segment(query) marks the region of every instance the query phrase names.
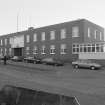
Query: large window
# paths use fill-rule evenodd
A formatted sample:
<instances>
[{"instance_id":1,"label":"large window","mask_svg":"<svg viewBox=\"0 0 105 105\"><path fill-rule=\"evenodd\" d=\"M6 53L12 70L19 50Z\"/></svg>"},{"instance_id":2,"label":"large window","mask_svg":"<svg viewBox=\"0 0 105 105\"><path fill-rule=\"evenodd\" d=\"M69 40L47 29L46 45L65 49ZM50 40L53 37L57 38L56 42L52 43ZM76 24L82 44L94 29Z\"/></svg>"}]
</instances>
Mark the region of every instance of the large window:
<instances>
[{"instance_id":1,"label":"large window","mask_svg":"<svg viewBox=\"0 0 105 105\"><path fill-rule=\"evenodd\" d=\"M55 31L51 31L50 34L50 40L54 40L55 38Z\"/></svg>"},{"instance_id":2,"label":"large window","mask_svg":"<svg viewBox=\"0 0 105 105\"><path fill-rule=\"evenodd\" d=\"M85 44L75 44L75 42L72 46L72 50L73 54L76 54L80 52L87 52L85 53L90 52L92 53L93 51L94 53L101 52L105 52L105 44L103 43L98 43L94 44L90 43L89 45L89 43Z\"/></svg>"},{"instance_id":3,"label":"large window","mask_svg":"<svg viewBox=\"0 0 105 105\"><path fill-rule=\"evenodd\" d=\"M62 54L66 54L67 52L66 44L61 44L61 49L60 53Z\"/></svg>"},{"instance_id":4,"label":"large window","mask_svg":"<svg viewBox=\"0 0 105 105\"><path fill-rule=\"evenodd\" d=\"M73 27L72 28L72 37L79 37L79 27L75 26Z\"/></svg>"},{"instance_id":5,"label":"large window","mask_svg":"<svg viewBox=\"0 0 105 105\"><path fill-rule=\"evenodd\" d=\"M55 45L51 45L50 48L50 54L55 54Z\"/></svg>"},{"instance_id":6,"label":"large window","mask_svg":"<svg viewBox=\"0 0 105 105\"><path fill-rule=\"evenodd\" d=\"M42 34L42 41L46 40L45 39L45 32L42 32L41 36Z\"/></svg>"},{"instance_id":7,"label":"large window","mask_svg":"<svg viewBox=\"0 0 105 105\"><path fill-rule=\"evenodd\" d=\"M61 39L65 39L66 37L66 29L61 29Z\"/></svg>"}]
</instances>

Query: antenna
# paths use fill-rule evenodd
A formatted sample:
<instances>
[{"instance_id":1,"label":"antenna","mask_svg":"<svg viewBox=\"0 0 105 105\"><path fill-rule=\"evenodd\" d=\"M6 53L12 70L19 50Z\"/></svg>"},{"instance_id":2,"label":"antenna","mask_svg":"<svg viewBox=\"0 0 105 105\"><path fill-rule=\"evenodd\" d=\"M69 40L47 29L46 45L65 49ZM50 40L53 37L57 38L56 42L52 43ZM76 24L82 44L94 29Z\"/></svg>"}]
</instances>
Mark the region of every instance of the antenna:
<instances>
[{"instance_id":1,"label":"antenna","mask_svg":"<svg viewBox=\"0 0 105 105\"><path fill-rule=\"evenodd\" d=\"M19 17L19 11L17 14L17 33L18 31L18 26L19 24L18 23L19 19L18 21Z\"/></svg>"},{"instance_id":2,"label":"antenna","mask_svg":"<svg viewBox=\"0 0 105 105\"><path fill-rule=\"evenodd\" d=\"M17 27L16 25L17 29L17 33L19 30L19 18L20 8L17 13Z\"/></svg>"}]
</instances>

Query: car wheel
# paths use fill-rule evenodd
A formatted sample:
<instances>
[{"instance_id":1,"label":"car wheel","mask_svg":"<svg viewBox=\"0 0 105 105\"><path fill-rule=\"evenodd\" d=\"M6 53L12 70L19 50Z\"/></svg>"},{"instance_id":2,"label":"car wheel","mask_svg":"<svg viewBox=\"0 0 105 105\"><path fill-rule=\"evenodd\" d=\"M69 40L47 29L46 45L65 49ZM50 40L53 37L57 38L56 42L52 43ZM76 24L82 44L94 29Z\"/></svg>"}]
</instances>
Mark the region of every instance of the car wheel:
<instances>
[{"instance_id":1,"label":"car wheel","mask_svg":"<svg viewBox=\"0 0 105 105\"><path fill-rule=\"evenodd\" d=\"M76 69L80 67L78 65L74 65L74 66Z\"/></svg>"},{"instance_id":2,"label":"car wheel","mask_svg":"<svg viewBox=\"0 0 105 105\"><path fill-rule=\"evenodd\" d=\"M90 67L91 70L95 70L95 67L93 66Z\"/></svg>"}]
</instances>

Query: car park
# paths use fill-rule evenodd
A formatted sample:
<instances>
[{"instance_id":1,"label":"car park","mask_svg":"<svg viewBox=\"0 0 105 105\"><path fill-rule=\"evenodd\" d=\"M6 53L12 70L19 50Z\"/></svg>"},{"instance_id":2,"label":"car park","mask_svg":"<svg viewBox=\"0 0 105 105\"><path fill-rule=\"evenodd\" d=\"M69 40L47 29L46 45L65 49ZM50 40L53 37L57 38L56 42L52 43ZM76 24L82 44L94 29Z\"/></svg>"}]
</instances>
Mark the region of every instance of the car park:
<instances>
[{"instance_id":1,"label":"car park","mask_svg":"<svg viewBox=\"0 0 105 105\"><path fill-rule=\"evenodd\" d=\"M18 61L23 61L23 57L21 56L14 56L10 59L13 61L20 62Z\"/></svg>"},{"instance_id":2,"label":"car park","mask_svg":"<svg viewBox=\"0 0 105 105\"><path fill-rule=\"evenodd\" d=\"M52 58L46 58L42 59L42 61L43 64L58 66L63 66L65 64L63 62L56 60Z\"/></svg>"},{"instance_id":3,"label":"car park","mask_svg":"<svg viewBox=\"0 0 105 105\"><path fill-rule=\"evenodd\" d=\"M92 60L87 60L79 59L81 60L73 61L72 64L74 68L88 68L92 70L98 69L102 67L100 64L90 61Z\"/></svg>"}]
</instances>

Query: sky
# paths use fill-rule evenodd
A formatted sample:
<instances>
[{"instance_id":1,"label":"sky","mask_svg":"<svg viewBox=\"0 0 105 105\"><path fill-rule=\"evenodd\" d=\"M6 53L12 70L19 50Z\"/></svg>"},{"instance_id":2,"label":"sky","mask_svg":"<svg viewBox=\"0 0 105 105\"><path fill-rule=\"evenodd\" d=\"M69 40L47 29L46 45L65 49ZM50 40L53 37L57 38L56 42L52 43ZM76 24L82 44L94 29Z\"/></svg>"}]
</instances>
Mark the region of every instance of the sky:
<instances>
[{"instance_id":1,"label":"sky","mask_svg":"<svg viewBox=\"0 0 105 105\"><path fill-rule=\"evenodd\" d=\"M26 30L30 27L38 28L41 27L59 23L66 22L79 19L86 19L105 28L105 11L104 13L105 7L105 0L0 0L0 35L3 35L16 32L18 31L22 31Z\"/></svg>"}]
</instances>

